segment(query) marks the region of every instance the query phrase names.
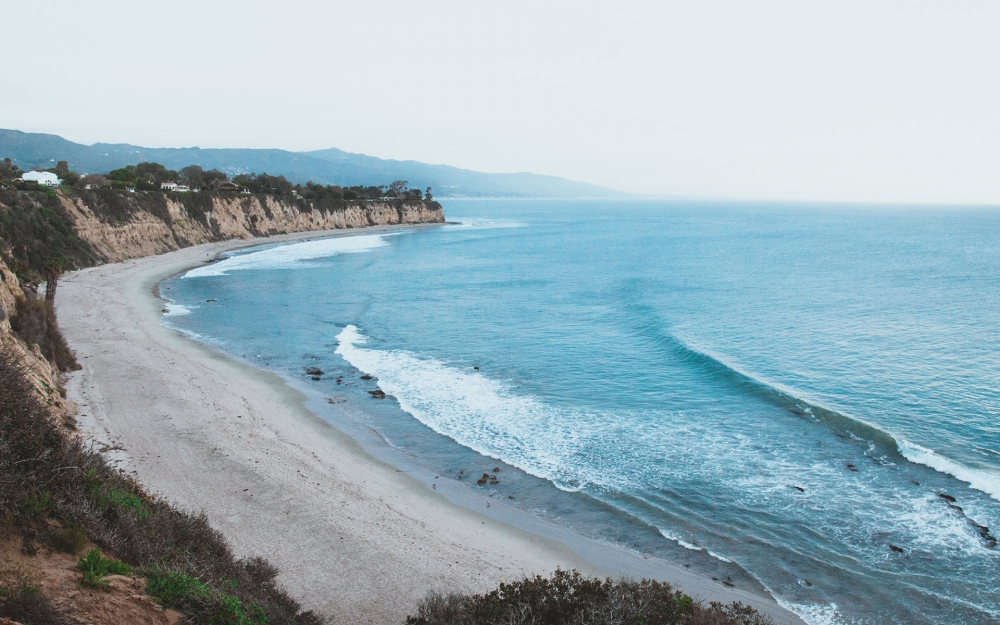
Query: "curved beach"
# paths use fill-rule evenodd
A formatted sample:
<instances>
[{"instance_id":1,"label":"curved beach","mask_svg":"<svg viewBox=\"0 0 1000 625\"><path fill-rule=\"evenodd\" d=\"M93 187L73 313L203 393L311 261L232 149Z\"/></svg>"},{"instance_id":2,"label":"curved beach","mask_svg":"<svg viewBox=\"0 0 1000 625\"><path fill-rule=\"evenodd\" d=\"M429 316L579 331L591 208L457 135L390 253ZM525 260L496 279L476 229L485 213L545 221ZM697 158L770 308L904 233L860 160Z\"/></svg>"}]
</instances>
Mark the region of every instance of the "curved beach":
<instances>
[{"instance_id":1,"label":"curved beach","mask_svg":"<svg viewBox=\"0 0 1000 625\"><path fill-rule=\"evenodd\" d=\"M240 556L264 556L280 568L280 582L307 608L320 611L336 623L401 623L428 590L483 591L524 575L549 574L558 567L593 575L621 574L666 580L700 600L749 603L782 624L803 622L771 600L727 587L673 565L591 540L499 502L488 508L484 497L451 480L439 479L415 464L396 462L390 450L372 455L352 437L307 410L307 396L276 375L232 359L161 324L163 304L156 291L160 280L208 261L227 250L283 240L314 238L328 233L312 232L264 239L206 244L160 255L74 272L61 281L56 304L61 325L83 368L67 381L68 397L79 405L79 425L111 459L158 495L190 511L203 511ZM339 236L371 232L362 228Z\"/></svg>"}]
</instances>

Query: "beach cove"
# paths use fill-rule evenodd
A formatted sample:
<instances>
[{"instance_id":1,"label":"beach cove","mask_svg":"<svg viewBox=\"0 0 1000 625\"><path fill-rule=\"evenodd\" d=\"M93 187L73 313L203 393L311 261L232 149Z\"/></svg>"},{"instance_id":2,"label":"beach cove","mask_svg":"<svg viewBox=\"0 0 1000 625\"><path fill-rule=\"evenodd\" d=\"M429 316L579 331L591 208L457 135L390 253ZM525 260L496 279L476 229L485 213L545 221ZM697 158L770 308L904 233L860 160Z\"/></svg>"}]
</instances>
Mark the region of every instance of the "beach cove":
<instances>
[{"instance_id":1,"label":"beach cove","mask_svg":"<svg viewBox=\"0 0 1000 625\"><path fill-rule=\"evenodd\" d=\"M281 569L279 580L305 607L323 612L335 622L400 623L429 589L483 592L524 575L549 574L557 568L576 569L588 575L624 574L665 579L698 599L747 602L782 623L802 622L767 599L724 586L678 567L584 537L498 503L490 507L462 484L435 478L417 464L408 465L370 433L343 433L307 409L308 396L274 374L228 357L161 324L164 304L157 291L160 281L215 259L221 253L268 243L308 239L331 233L314 232L263 239L212 243L76 272L63 277L56 303L61 325L83 368L68 379L68 397L79 405L79 424L121 469L131 474L154 493L189 511L203 511L242 556L264 556ZM335 235L350 236L388 230L368 228ZM384 450L374 457L362 447Z\"/></svg>"}]
</instances>

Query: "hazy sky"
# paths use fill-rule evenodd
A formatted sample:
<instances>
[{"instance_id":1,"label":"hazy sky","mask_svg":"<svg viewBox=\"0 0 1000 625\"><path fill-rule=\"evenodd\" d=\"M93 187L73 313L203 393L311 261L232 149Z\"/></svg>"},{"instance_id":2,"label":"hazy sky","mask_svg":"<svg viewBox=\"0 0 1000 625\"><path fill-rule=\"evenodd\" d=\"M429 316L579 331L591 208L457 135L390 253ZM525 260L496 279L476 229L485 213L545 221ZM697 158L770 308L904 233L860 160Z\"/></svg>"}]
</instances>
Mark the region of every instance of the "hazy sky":
<instances>
[{"instance_id":1,"label":"hazy sky","mask_svg":"<svg viewBox=\"0 0 1000 625\"><path fill-rule=\"evenodd\" d=\"M486 171L528 171L558 175L634 192L751 198L1000 203L1000 0L880 1L578 2L511 1L411 2L253 2L36 2L0 0L4 67L0 81L0 127L54 133L79 142L126 142L155 147L278 147L297 151L333 147L387 158L413 159Z\"/></svg>"}]
</instances>

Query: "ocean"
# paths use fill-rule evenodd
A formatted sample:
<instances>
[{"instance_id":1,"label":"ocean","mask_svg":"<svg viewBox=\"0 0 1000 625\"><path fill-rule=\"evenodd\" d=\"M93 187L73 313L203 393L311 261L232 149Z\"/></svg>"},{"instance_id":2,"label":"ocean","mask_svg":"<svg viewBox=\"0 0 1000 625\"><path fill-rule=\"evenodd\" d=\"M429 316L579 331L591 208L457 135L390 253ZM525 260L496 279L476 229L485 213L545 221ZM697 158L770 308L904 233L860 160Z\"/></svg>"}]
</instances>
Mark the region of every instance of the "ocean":
<instances>
[{"instance_id":1,"label":"ocean","mask_svg":"<svg viewBox=\"0 0 1000 625\"><path fill-rule=\"evenodd\" d=\"M163 282L160 294L171 302L163 322L235 356L309 385L335 405L362 407L350 413L399 449L436 471L582 533L682 564L738 587L769 593L812 625L843 623L968 624L1000 623L1000 316L1000 210L992 208L831 205L755 202L558 200L444 200L448 226L254 247ZM500 477L495 483L476 484L483 473ZM382 401L369 396L378 387L389 396Z\"/></svg>"}]
</instances>

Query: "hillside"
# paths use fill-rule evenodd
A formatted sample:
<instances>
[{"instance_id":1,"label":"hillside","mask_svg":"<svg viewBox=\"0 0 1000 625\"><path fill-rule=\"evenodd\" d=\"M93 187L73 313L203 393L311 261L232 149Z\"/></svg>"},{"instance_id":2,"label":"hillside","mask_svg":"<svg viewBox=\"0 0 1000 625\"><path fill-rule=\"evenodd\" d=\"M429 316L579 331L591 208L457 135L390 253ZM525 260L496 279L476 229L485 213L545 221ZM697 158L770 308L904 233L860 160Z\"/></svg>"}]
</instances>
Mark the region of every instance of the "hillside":
<instances>
[{"instance_id":1,"label":"hillside","mask_svg":"<svg viewBox=\"0 0 1000 625\"><path fill-rule=\"evenodd\" d=\"M206 169L217 169L231 174L267 172L272 175L283 175L294 183L303 184L310 180L318 184L344 186L389 184L397 180L407 180L412 188L432 187L438 197L572 197L576 198L623 197L627 194L598 186L557 177L526 173L487 173L412 161L391 160L341 151L334 148L309 152L293 152L276 149L149 148L127 144L111 144L99 143L89 146L72 142L55 135L0 129L0 158L8 157L25 171L37 167L50 167L60 160L67 160L71 169L83 173L101 173L142 162L158 162L173 170L195 163Z\"/></svg>"}]
</instances>

